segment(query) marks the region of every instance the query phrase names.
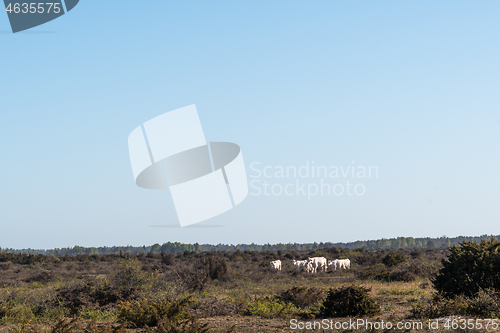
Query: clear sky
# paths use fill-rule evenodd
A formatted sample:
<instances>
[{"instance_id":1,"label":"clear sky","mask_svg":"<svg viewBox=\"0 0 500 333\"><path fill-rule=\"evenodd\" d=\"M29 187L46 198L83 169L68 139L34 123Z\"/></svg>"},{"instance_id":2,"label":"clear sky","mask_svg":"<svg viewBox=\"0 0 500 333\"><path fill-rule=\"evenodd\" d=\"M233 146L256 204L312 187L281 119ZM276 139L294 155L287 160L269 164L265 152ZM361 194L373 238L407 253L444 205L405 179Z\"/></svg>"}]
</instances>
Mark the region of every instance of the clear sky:
<instances>
[{"instance_id":1,"label":"clear sky","mask_svg":"<svg viewBox=\"0 0 500 333\"><path fill-rule=\"evenodd\" d=\"M74 10L56 20L23 33L11 34L6 12L0 15L0 227L0 247L45 248L75 246L145 245L170 241L209 243L337 242L405 236L443 236L500 234L500 2L496 1L218 1L82 1ZM208 141L231 141L241 146L250 181L267 180L249 166L301 166L311 164L329 166L377 166L378 177L349 180L364 185L365 195L282 196L250 195L239 206L201 225L223 225L218 228L169 228L152 226L179 224L169 191L144 190L135 185L128 155L127 138L131 131L142 123L165 112L195 103ZM283 186L298 180L270 178L266 181ZM348 181L342 177L322 180L332 185ZM318 179L297 179L306 184L320 183Z\"/></svg>"}]
</instances>

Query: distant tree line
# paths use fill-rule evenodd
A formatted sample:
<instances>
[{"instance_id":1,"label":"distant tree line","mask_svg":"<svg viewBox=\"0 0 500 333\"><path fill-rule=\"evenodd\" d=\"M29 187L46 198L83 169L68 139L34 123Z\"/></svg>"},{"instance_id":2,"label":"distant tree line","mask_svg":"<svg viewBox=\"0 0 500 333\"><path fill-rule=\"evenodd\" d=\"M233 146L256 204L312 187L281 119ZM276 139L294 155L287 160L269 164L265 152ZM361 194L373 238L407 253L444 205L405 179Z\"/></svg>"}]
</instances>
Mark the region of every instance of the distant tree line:
<instances>
[{"instance_id":1,"label":"distant tree line","mask_svg":"<svg viewBox=\"0 0 500 333\"><path fill-rule=\"evenodd\" d=\"M484 235L472 237L461 236L450 238L445 236L438 238L424 238L402 237L386 239L359 241L344 243L333 243L329 242L313 243L263 244L265 245L249 244L230 245L220 244L216 245L206 244L187 244L176 242L168 242L161 245L157 244L149 246L142 246L138 247L130 246L96 247L86 247L76 246L72 248L58 248L46 250L38 249L22 249L0 248L0 253L9 253L42 254L51 256L80 255L132 254L163 253L198 252L220 251L224 252L245 251L269 251L273 252L282 251L288 252L293 251L305 251L330 248L340 248L352 250L357 249L415 249L438 248L446 248L464 242L473 242L478 243L482 240L488 240L493 239L500 242L500 235Z\"/></svg>"}]
</instances>

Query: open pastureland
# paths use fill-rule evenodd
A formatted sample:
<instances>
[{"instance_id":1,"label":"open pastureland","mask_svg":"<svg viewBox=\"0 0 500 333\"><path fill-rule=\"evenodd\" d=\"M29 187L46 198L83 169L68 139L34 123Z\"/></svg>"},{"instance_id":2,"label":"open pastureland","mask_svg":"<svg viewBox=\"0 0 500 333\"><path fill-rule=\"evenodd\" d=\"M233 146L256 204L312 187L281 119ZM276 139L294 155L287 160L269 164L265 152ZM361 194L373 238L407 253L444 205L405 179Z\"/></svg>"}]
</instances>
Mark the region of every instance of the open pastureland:
<instances>
[{"instance_id":1,"label":"open pastureland","mask_svg":"<svg viewBox=\"0 0 500 333\"><path fill-rule=\"evenodd\" d=\"M0 254L0 332L240 332L343 331L364 332L366 328L345 327L347 322L360 319L391 324L414 322L422 322L424 327L399 330L392 328L391 332L446 331L446 307L429 308L437 296L431 280L442 266L441 262L450 252L446 249L396 250L346 250L332 248L323 250L282 252L237 251L233 252L193 252L129 255L84 255L59 257L38 255ZM302 260L311 257L324 257L328 259L350 259L350 269L330 269L309 273L294 266L291 260ZM438 329L428 330L429 319L437 313L442 313ZM349 297L354 297L357 315L345 315ZM269 263L274 260L281 260L281 270L271 268ZM333 326L306 330L307 326L316 323ZM339 330L330 330L336 324L341 325ZM447 317L458 322L459 317Z\"/></svg>"}]
</instances>

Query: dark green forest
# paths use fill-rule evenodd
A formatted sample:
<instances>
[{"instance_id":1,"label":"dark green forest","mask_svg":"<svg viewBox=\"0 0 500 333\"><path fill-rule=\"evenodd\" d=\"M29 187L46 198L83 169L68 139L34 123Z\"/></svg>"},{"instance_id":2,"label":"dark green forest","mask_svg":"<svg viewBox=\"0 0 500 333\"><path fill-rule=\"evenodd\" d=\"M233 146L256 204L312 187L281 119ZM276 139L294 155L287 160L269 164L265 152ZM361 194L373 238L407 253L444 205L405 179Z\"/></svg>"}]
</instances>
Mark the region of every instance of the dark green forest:
<instances>
[{"instance_id":1,"label":"dark green forest","mask_svg":"<svg viewBox=\"0 0 500 333\"><path fill-rule=\"evenodd\" d=\"M304 251L333 248L340 248L349 250L360 249L375 250L394 249L431 249L446 248L464 242L473 242L478 243L482 240L488 240L492 239L500 241L500 235L483 235L479 236L462 236L450 238L445 236L438 238L424 238L402 237L386 239L358 241L345 243L333 243L329 242L323 243L311 243L265 244L261 245L255 244L244 244L232 245L220 244L216 245L208 244L187 244L176 242L168 242L161 244L156 244L149 246L138 246L88 247L76 246L72 248L38 249L22 249L0 248L0 253L10 253L41 254L53 256L78 255L135 254L160 253L204 252L213 251L229 252L242 251L269 251L273 252L282 251Z\"/></svg>"}]
</instances>

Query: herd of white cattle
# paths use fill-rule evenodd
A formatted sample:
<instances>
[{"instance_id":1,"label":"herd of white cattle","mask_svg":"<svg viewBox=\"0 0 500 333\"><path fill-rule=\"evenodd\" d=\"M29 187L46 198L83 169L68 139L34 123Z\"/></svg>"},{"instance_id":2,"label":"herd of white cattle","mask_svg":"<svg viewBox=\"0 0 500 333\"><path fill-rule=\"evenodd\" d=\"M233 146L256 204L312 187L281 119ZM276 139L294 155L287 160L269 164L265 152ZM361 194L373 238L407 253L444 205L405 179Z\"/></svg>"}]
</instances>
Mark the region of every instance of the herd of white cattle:
<instances>
[{"instance_id":1,"label":"herd of white cattle","mask_svg":"<svg viewBox=\"0 0 500 333\"><path fill-rule=\"evenodd\" d=\"M322 271L327 271L327 267L330 266L333 270L342 269L350 269L350 259L337 259L328 261L325 257L311 257L305 260L292 260L292 264L294 265L297 270L303 270L309 273L316 273L319 268ZM281 270L282 266L281 260L275 260L270 262L270 268L277 270Z\"/></svg>"}]
</instances>

